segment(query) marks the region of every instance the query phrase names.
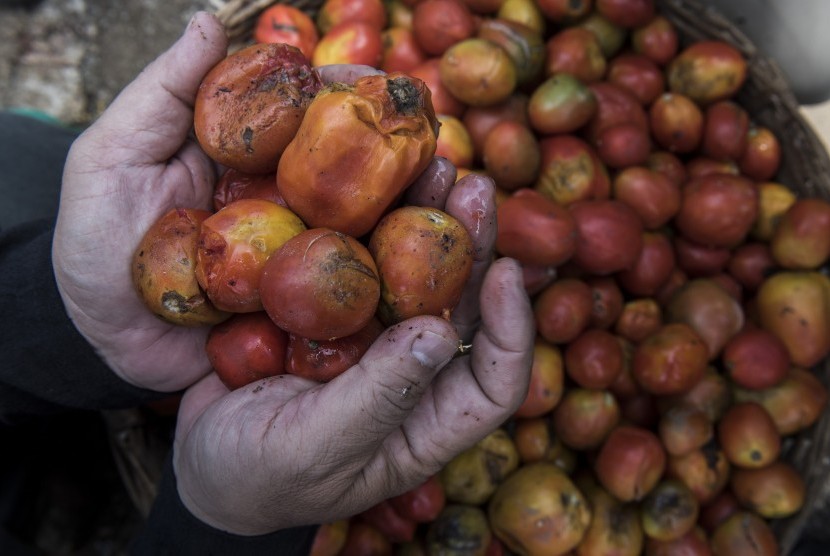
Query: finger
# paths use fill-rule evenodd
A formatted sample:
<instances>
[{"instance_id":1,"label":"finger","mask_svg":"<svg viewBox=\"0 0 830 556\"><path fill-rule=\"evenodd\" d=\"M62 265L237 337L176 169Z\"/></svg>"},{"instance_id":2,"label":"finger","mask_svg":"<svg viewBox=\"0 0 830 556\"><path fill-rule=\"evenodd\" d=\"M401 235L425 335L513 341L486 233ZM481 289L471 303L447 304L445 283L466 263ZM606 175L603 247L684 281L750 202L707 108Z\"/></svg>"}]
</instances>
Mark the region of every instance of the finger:
<instances>
[{"instance_id":1,"label":"finger","mask_svg":"<svg viewBox=\"0 0 830 556\"><path fill-rule=\"evenodd\" d=\"M126 87L102 116L92 132L116 151L116 163L149 164L165 161L174 155L185 140L193 119L192 108L197 90L206 73L227 54L227 38L222 25L215 16L206 12L197 12L190 21L180 39L146 68L135 80Z\"/></svg>"},{"instance_id":2,"label":"finger","mask_svg":"<svg viewBox=\"0 0 830 556\"><path fill-rule=\"evenodd\" d=\"M406 190L404 201L407 205L436 208L443 211L451 189L456 181L457 171L454 165L445 157L435 156L427 168Z\"/></svg>"},{"instance_id":3,"label":"finger","mask_svg":"<svg viewBox=\"0 0 830 556\"><path fill-rule=\"evenodd\" d=\"M450 361L457 351L458 340L452 325L442 318L430 317L414 317L389 328L375 341L359 363L327 384L318 394L317 403L330 415L336 415L338 428L353 437L351 452L347 449L344 455L359 455L363 461L382 440L405 420L436 374ZM330 426L330 422L320 419L321 427ZM327 436L332 432L324 431Z\"/></svg>"},{"instance_id":4,"label":"finger","mask_svg":"<svg viewBox=\"0 0 830 556\"><path fill-rule=\"evenodd\" d=\"M399 430L389 436L373 460L365 466L373 472L363 478L367 487L395 489L395 483L425 477L435 472L461 451L469 447L504 423L515 411L526 396L532 360L534 329L530 302L522 284L521 270L517 262L509 259L499 259L491 265L481 291L482 325L475 337L471 356L457 357L439 373L426 393Z\"/></svg>"},{"instance_id":5,"label":"finger","mask_svg":"<svg viewBox=\"0 0 830 556\"><path fill-rule=\"evenodd\" d=\"M184 206L212 211L214 187L217 179L217 168L213 161L207 156L195 140L188 139L168 165L172 166L177 163L181 163L180 171L188 173L189 179L178 180L179 187L170 188L176 196L172 201L172 206ZM180 184L189 184L193 185L191 189L183 188Z\"/></svg>"},{"instance_id":6,"label":"finger","mask_svg":"<svg viewBox=\"0 0 830 556\"><path fill-rule=\"evenodd\" d=\"M259 380L232 391L223 384L216 373L212 372L188 389L182 399L177 418L177 438L185 438L195 422L208 408L220 402L234 407L237 413L244 412L249 415L261 415L272 416L276 410L302 392L320 386L315 382L288 374L278 375Z\"/></svg>"},{"instance_id":7,"label":"finger","mask_svg":"<svg viewBox=\"0 0 830 556\"><path fill-rule=\"evenodd\" d=\"M492 179L486 176L472 173L461 178L450 191L445 210L463 224L471 237L473 245L473 266L470 278L459 302L452 314L452 319L458 328L459 334L463 340L467 341L478 325L480 312L479 293L488 268L492 261L496 235L496 216L495 185Z\"/></svg>"},{"instance_id":8,"label":"finger","mask_svg":"<svg viewBox=\"0 0 830 556\"><path fill-rule=\"evenodd\" d=\"M321 66L317 68L318 74L324 84L338 83L353 84L361 77L369 75L382 75L386 73L369 65L349 64L334 64Z\"/></svg>"}]
</instances>

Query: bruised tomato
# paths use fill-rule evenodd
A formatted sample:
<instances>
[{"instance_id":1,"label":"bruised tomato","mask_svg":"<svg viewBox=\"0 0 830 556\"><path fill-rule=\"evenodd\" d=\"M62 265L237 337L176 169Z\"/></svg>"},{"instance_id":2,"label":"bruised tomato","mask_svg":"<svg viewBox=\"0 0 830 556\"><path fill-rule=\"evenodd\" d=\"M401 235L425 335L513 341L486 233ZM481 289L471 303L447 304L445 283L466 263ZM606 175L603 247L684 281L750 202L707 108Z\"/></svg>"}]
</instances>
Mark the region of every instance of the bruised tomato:
<instances>
[{"instance_id":1,"label":"bruised tomato","mask_svg":"<svg viewBox=\"0 0 830 556\"><path fill-rule=\"evenodd\" d=\"M214 188L213 204L214 210L218 211L234 201L245 198L253 198L271 201L282 206L287 206L279 193L276 183L275 173L261 174L248 174L229 167L219 179Z\"/></svg>"},{"instance_id":2,"label":"bruised tomato","mask_svg":"<svg viewBox=\"0 0 830 556\"><path fill-rule=\"evenodd\" d=\"M304 12L299 9L288 4L278 3L262 11L257 20L253 37L257 43L285 43L299 48L306 58L311 59L319 37L314 21Z\"/></svg>"},{"instance_id":3,"label":"bruised tomato","mask_svg":"<svg viewBox=\"0 0 830 556\"><path fill-rule=\"evenodd\" d=\"M313 340L292 334L289 337L285 359L285 372L320 382L327 382L349 369L359 361L374 341L383 332L383 326L378 320L373 318L366 326L354 334L332 340Z\"/></svg>"},{"instance_id":4,"label":"bruised tomato","mask_svg":"<svg viewBox=\"0 0 830 556\"><path fill-rule=\"evenodd\" d=\"M194 103L194 131L201 147L214 161L247 173L267 173L275 170L283 152L297 131L307 108L322 86L321 80L299 48L284 44L256 44L231 54L211 69L200 84Z\"/></svg>"},{"instance_id":5,"label":"bruised tomato","mask_svg":"<svg viewBox=\"0 0 830 556\"><path fill-rule=\"evenodd\" d=\"M210 363L222 382L231 390L236 389L263 378L284 373L286 348L288 341L288 334L276 326L270 318L262 310L254 313L236 314L226 321L212 328L207 339L206 350Z\"/></svg>"},{"instance_id":6,"label":"bruised tomato","mask_svg":"<svg viewBox=\"0 0 830 556\"><path fill-rule=\"evenodd\" d=\"M379 269L382 292L379 314L386 325L419 315L431 315L448 317L460 299L464 287L472 271L473 246L471 238L462 224L452 216L440 210L426 207L405 206L390 213L380 221L370 237L369 249Z\"/></svg>"},{"instance_id":7,"label":"bruised tomato","mask_svg":"<svg viewBox=\"0 0 830 556\"><path fill-rule=\"evenodd\" d=\"M363 76L352 86L337 84L323 89L311 104L300 128L281 159L277 174L278 187L287 204L311 227L327 227L353 237L359 237L371 230L390 206L402 193L431 163L437 146L436 134L437 122L430 99L430 93L421 80L400 74Z\"/></svg>"},{"instance_id":8,"label":"bruised tomato","mask_svg":"<svg viewBox=\"0 0 830 556\"><path fill-rule=\"evenodd\" d=\"M259 288L262 270L269 256L290 238L305 230L303 222L291 211L272 202L259 199L240 199L203 221L197 253L196 278L211 300L216 306L232 312L252 312L262 310Z\"/></svg>"},{"instance_id":9,"label":"bruised tomato","mask_svg":"<svg viewBox=\"0 0 830 556\"><path fill-rule=\"evenodd\" d=\"M160 218L148 229L134 253L132 264L132 277L138 292L147 307L155 314L171 323L188 326L215 324L227 319L230 315L215 308L199 285L195 272L197 248L202 222L210 216L209 212L196 209L173 209Z\"/></svg>"},{"instance_id":10,"label":"bruised tomato","mask_svg":"<svg viewBox=\"0 0 830 556\"><path fill-rule=\"evenodd\" d=\"M376 265L367 249L352 237L324 228L314 228L306 231L292 238L268 259L262 272L261 288L262 304L275 323L288 332L313 340L330 340L354 334L367 325L374 315L380 295L380 284Z\"/></svg>"},{"instance_id":11,"label":"bruised tomato","mask_svg":"<svg viewBox=\"0 0 830 556\"><path fill-rule=\"evenodd\" d=\"M431 93L431 98L435 113L460 117L465 113L466 105L460 100L453 96L442 80L440 73L440 69L441 57L433 57L425 60L420 64L405 73L424 82Z\"/></svg>"}]
</instances>

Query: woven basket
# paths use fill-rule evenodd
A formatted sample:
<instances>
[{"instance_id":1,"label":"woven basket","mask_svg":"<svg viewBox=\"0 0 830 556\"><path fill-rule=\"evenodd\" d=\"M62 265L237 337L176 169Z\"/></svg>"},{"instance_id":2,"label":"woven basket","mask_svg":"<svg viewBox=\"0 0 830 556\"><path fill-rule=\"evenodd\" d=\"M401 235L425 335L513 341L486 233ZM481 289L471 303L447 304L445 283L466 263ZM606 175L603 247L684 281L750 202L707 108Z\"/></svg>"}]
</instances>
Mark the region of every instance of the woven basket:
<instances>
[{"instance_id":1,"label":"woven basket","mask_svg":"<svg viewBox=\"0 0 830 556\"><path fill-rule=\"evenodd\" d=\"M802 196L819 196L830 200L830 160L823 144L799 112L799 105L783 74L774 61L762 55L740 30L714 9L703 5L697 0L658 0L659 11L677 26L684 44L706 39L723 40L738 48L748 61L748 78L736 100L747 109L754 121L771 129L782 142L782 166L776 180ZM830 515L830 413L828 409L816 425L799 435L787 440L784 457L800 471L807 485L807 497L804 509L793 517L774 521L773 526L779 540L782 554L790 554L801 534L808 533L816 538L830 540L830 533L823 525L825 515ZM261 11L277 2L273 0L210 0L218 17L226 26L231 42L231 51L251 43L252 29ZM288 3L313 15L323 0L293 0ZM830 384L830 358L815 370L825 384Z\"/></svg>"}]
</instances>

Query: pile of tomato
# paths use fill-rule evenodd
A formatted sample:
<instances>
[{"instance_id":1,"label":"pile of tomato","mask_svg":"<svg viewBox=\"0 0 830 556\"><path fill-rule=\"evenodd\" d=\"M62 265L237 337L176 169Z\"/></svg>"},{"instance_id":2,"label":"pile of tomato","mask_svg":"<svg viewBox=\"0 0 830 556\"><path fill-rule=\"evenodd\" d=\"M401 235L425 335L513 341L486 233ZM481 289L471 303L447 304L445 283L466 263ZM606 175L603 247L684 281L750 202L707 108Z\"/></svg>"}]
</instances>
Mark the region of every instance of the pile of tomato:
<instances>
[{"instance_id":1,"label":"pile of tomato","mask_svg":"<svg viewBox=\"0 0 830 556\"><path fill-rule=\"evenodd\" d=\"M170 216L180 236L187 236L193 260L203 257L190 291L205 303L176 317L183 321L204 311L195 324L215 325L207 347L217 370L232 367L229 388L263 377L249 371L257 360L244 345L254 325L235 338L230 322L256 319L263 339L277 323L280 372L304 372L285 360L286 343L309 362L324 346L328 353L345 353L330 374L303 374L321 381L352 364L386 325L419 312L390 315L388 299L377 304L383 272L369 236L434 154L452 161L461 179L470 173L492 178L498 191L497 254L518 259L533 303L537 337L528 397L511 419L424 484L340 523L323 524L311 554L366 554L688 555L778 554L778 542L770 524L801 511L806 496L804 479L782 455L788 437L809 430L822 416L829 392L816 372L830 354L830 201L797 196L788 184L775 181L783 161L776 132L755 121L736 98L747 77L747 62L736 48L718 39L687 44L653 0L325 0L314 16L282 3L261 12L248 53L280 48L297 97L277 108L281 118L301 105L296 128L269 137L264 127L232 128L226 138L219 131L240 121L239 110L196 110L196 132L205 150L229 169L216 187L214 212ZM418 89L422 139L412 161L376 183L397 183L381 211L346 223L317 216L334 193L320 182L309 185L306 171L334 158L308 138L331 136L345 146L334 159L342 168L367 165L327 126L335 108L386 88L386 76L359 87L325 88L315 81L313 68L329 64L368 64ZM304 328L281 319L280 309L306 299L302 283L286 295L286 283L320 271L270 262L316 243L320 236L307 234L331 225L338 235L326 237L349 248L351 267L376 276L355 297L376 300L342 320L315 308L322 316ZM279 230L257 264L257 283L265 271L264 286L257 299L240 299L240 284L220 274L215 292L203 271L241 224ZM447 316L467 276L469 252L447 262L448 298L431 312ZM210 99L239 96L218 71L202 85ZM156 306L177 309L190 297L163 298L156 291ZM325 329L326 323L362 323L358 329ZM276 156L260 158L264 145L282 144ZM375 320L379 306L387 305L386 319ZM327 214L345 214L348 202Z\"/></svg>"}]
</instances>

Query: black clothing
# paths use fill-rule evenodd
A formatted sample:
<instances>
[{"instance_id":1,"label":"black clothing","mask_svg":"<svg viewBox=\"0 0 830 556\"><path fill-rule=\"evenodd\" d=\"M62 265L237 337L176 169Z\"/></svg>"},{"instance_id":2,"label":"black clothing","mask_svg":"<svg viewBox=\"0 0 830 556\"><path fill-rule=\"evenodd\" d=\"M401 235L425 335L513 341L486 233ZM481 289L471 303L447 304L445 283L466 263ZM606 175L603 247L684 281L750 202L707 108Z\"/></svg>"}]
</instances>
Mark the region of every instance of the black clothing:
<instances>
[{"instance_id":1,"label":"black clothing","mask_svg":"<svg viewBox=\"0 0 830 556\"><path fill-rule=\"evenodd\" d=\"M52 271L51 250L55 216L47 213L56 207L62 169L72 135L65 130L28 118L0 113L0 163L12 165L9 171L0 166L0 251L0 440L4 456L0 461L0 554L40 554L26 539L28 514L33 510L27 495L42 477L31 476L42 470L44 457L66 458L66 465L96 466L110 454L96 451L97 443L88 439L104 433L95 411L100 409L133 407L163 395L131 386L112 373L70 321L63 306ZM131 551L139 555L308 554L316 527L301 527L255 537L241 537L210 528L189 513L178 497L171 461L169 457L155 504ZM8 205L8 190L19 193L16 198L33 200L36 206L16 210ZM19 224L18 220L34 215L48 217ZM46 450L61 443L61 450ZM40 155L32 158L35 145Z\"/></svg>"}]
</instances>

